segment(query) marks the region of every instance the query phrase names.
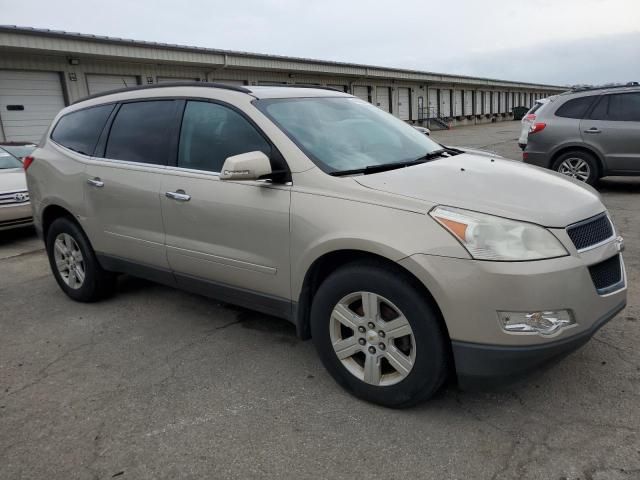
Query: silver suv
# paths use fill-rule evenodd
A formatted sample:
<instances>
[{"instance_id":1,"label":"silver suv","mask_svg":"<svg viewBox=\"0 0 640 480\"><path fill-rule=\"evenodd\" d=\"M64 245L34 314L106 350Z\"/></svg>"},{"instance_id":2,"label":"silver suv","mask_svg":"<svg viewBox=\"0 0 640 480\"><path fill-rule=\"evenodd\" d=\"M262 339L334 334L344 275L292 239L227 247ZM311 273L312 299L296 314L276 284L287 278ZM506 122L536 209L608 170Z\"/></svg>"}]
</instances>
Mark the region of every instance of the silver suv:
<instances>
[{"instance_id":1,"label":"silver suv","mask_svg":"<svg viewBox=\"0 0 640 480\"><path fill-rule=\"evenodd\" d=\"M406 407L431 396L449 375L456 375L463 388L509 380L578 348L626 305L626 277L620 250L622 243L596 191L559 176L518 162L443 147L395 117L350 95L328 89L217 86L206 83L135 89L91 98L62 110L29 163L27 174L37 228L45 241L52 271L63 292L77 301L95 301L113 293L118 273L128 273L290 319L302 339L311 337L324 364L340 385L359 397L387 406Z\"/></svg>"},{"instance_id":2,"label":"silver suv","mask_svg":"<svg viewBox=\"0 0 640 480\"><path fill-rule=\"evenodd\" d=\"M580 181L592 184L601 177L609 175L640 175L640 86L635 83L622 87L615 87L575 90L550 98L550 102L538 112L534 122L530 127L523 157L524 162L552 169Z\"/></svg>"}]
</instances>

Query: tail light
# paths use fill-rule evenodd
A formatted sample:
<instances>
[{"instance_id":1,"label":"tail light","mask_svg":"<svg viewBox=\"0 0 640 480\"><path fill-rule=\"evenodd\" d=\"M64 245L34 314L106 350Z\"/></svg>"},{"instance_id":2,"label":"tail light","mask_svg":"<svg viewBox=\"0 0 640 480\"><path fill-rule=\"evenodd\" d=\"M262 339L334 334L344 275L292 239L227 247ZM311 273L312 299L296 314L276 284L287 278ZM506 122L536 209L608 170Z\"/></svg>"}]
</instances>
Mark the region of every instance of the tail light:
<instances>
[{"instance_id":1,"label":"tail light","mask_svg":"<svg viewBox=\"0 0 640 480\"><path fill-rule=\"evenodd\" d=\"M532 134L537 133L541 131L546 127L546 123L537 122L537 123L532 124L529 130L529 134Z\"/></svg>"},{"instance_id":2,"label":"tail light","mask_svg":"<svg viewBox=\"0 0 640 480\"><path fill-rule=\"evenodd\" d=\"M525 118L526 120L531 121L535 121L536 117L536 115L534 114L528 114Z\"/></svg>"},{"instance_id":3,"label":"tail light","mask_svg":"<svg viewBox=\"0 0 640 480\"><path fill-rule=\"evenodd\" d=\"M23 159L23 167L26 172L27 170L33 162L34 161L34 157L32 156L28 156Z\"/></svg>"}]
</instances>

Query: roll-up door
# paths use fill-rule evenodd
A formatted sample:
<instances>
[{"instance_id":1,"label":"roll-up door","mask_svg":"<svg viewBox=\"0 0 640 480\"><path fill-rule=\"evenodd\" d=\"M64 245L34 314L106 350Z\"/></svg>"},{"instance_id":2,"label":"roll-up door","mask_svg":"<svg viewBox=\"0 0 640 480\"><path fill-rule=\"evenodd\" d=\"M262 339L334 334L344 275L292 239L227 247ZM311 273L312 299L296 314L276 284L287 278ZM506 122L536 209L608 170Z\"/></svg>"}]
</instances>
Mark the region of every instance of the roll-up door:
<instances>
[{"instance_id":1,"label":"roll-up door","mask_svg":"<svg viewBox=\"0 0 640 480\"><path fill-rule=\"evenodd\" d=\"M200 81L200 79L199 78L179 77L163 77L159 76L158 78L157 76L157 83L179 82L187 82Z\"/></svg>"},{"instance_id":2,"label":"roll-up door","mask_svg":"<svg viewBox=\"0 0 640 480\"><path fill-rule=\"evenodd\" d=\"M410 120L410 88L400 87L398 90L398 115L400 119L405 120Z\"/></svg>"},{"instance_id":3,"label":"roll-up door","mask_svg":"<svg viewBox=\"0 0 640 480\"><path fill-rule=\"evenodd\" d=\"M506 94L503 90L501 93L500 91L500 105L499 112L501 113L505 113L506 111Z\"/></svg>"},{"instance_id":4,"label":"roll-up door","mask_svg":"<svg viewBox=\"0 0 640 480\"><path fill-rule=\"evenodd\" d=\"M86 74L86 79L88 91L90 95L136 86L138 84L136 76L118 75L90 74Z\"/></svg>"},{"instance_id":5,"label":"roll-up door","mask_svg":"<svg viewBox=\"0 0 640 480\"><path fill-rule=\"evenodd\" d=\"M464 106L463 115L472 115L473 113L473 97L472 93L474 93L470 90L464 90L463 95L464 99L463 97Z\"/></svg>"},{"instance_id":6,"label":"roll-up door","mask_svg":"<svg viewBox=\"0 0 640 480\"><path fill-rule=\"evenodd\" d=\"M454 93L454 104L453 115L455 116L459 116L463 115L463 106L462 91L460 90L455 90Z\"/></svg>"},{"instance_id":7,"label":"roll-up door","mask_svg":"<svg viewBox=\"0 0 640 480\"><path fill-rule=\"evenodd\" d=\"M353 90L352 94L357 97L367 102L371 101L370 100L369 95L369 88L368 86L364 86L356 85L357 86L353 86Z\"/></svg>"},{"instance_id":8,"label":"roll-up door","mask_svg":"<svg viewBox=\"0 0 640 480\"><path fill-rule=\"evenodd\" d=\"M475 102L475 114L478 115L482 114L483 108L483 92L476 90L475 92L474 90Z\"/></svg>"},{"instance_id":9,"label":"roll-up door","mask_svg":"<svg viewBox=\"0 0 640 480\"><path fill-rule=\"evenodd\" d=\"M432 118L438 115L438 93L436 89L429 88L427 97L428 103L428 118Z\"/></svg>"},{"instance_id":10,"label":"roll-up door","mask_svg":"<svg viewBox=\"0 0 640 480\"><path fill-rule=\"evenodd\" d=\"M494 113L498 113L499 111L499 92L491 92L492 96L492 108L491 112Z\"/></svg>"},{"instance_id":11,"label":"roll-up door","mask_svg":"<svg viewBox=\"0 0 640 480\"><path fill-rule=\"evenodd\" d=\"M390 91L389 87L376 87L376 105L383 110L390 113Z\"/></svg>"},{"instance_id":12,"label":"roll-up door","mask_svg":"<svg viewBox=\"0 0 640 480\"><path fill-rule=\"evenodd\" d=\"M56 72L43 72L0 70L0 128L0 132L4 132L4 141L27 142L39 142L55 116L65 105L60 75Z\"/></svg>"},{"instance_id":13,"label":"roll-up door","mask_svg":"<svg viewBox=\"0 0 640 480\"><path fill-rule=\"evenodd\" d=\"M237 86L246 86L245 81L241 80L229 80L223 79L225 80L213 80L213 83L217 83L221 84Z\"/></svg>"},{"instance_id":14,"label":"roll-up door","mask_svg":"<svg viewBox=\"0 0 640 480\"><path fill-rule=\"evenodd\" d=\"M489 91L485 91L484 94L484 102L483 113L487 114L491 113L491 96Z\"/></svg>"},{"instance_id":15,"label":"roll-up door","mask_svg":"<svg viewBox=\"0 0 640 480\"><path fill-rule=\"evenodd\" d=\"M342 85L328 84L327 87L333 88L342 92L346 92L347 91L347 87L344 85Z\"/></svg>"},{"instance_id":16,"label":"roll-up door","mask_svg":"<svg viewBox=\"0 0 640 480\"><path fill-rule=\"evenodd\" d=\"M445 117L451 117L451 90L447 89L440 89L440 116Z\"/></svg>"}]
</instances>

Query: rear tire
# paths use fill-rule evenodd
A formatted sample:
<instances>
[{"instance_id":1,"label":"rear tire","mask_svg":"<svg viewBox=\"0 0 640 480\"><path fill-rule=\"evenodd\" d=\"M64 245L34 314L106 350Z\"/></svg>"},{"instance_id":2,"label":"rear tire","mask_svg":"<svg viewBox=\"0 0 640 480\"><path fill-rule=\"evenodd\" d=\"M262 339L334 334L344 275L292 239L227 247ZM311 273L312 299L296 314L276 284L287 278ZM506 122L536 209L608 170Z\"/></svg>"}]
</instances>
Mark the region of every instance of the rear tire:
<instances>
[{"instance_id":1,"label":"rear tire","mask_svg":"<svg viewBox=\"0 0 640 480\"><path fill-rule=\"evenodd\" d=\"M400 272L390 271L388 267L376 264L361 263L344 266L332 274L322 283L313 300L311 315L312 338L322 362L333 377L341 386L354 395L365 400L392 408L405 408L427 400L441 387L448 373L448 338L442 327L435 309L411 280ZM377 312L374 316L368 312Z\"/></svg>"},{"instance_id":2,"label":"rear tire","mask_svg":"<svg viewBox=\"0 0 640 480\"><path fill-rule=\"evenodd\" d=\"M53 221L46 234L46 249L53 274L60 287L71 299L82 302L93 302L104 298L112 294L115 290L116 274L104 270L99 263L87 237L78 225L67 217L60 217Z\"/></svg>"},{"instance_id":3,"label":"rear tire","mask_svg":"<svg viewBox=\"0 0 640 480\"><path fill-rule=\"evenodd\" d=\"M593 186L599 178L599 166L595 157L591 154L587 152L579 150L565 152L557 158L552 167L552 169L560 173Z\"/></svg>"}]
</instances>

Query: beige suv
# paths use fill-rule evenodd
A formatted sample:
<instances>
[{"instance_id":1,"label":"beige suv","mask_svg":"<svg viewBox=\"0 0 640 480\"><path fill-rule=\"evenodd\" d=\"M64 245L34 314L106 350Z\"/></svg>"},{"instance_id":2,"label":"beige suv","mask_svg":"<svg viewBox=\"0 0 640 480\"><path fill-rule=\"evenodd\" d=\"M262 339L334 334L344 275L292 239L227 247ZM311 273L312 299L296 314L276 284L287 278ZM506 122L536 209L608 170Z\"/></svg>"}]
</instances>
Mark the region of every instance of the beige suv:
<instances>
[{"instance_id":1,"label":"beige suv","mask_svg":"<svg viewBox=\"0 0 640 480\"><path fill-rule=\"evenodd\" d=\"M626 305L626 278L621 254L622 242L596 192L557 174L509 160L444 147L398 119L357 98L334 90L280 87L235 87L211 84L176 84L133 89L93 97L62 110L26 170L36 225L45 240L53 274L65 294L78 301L94 301L112 293L117 273L128 273L289 319L302 339L311 337L325 366L340 385L361 398L391 407L405 407L430 397L453 374L464 388L506 381L550 362L580 346Z\"/></svg>"}]
</instances>

